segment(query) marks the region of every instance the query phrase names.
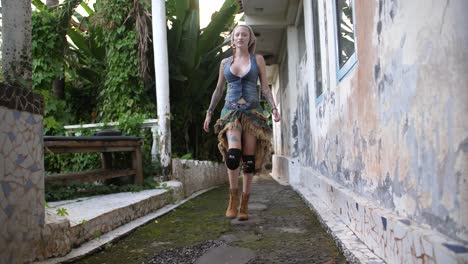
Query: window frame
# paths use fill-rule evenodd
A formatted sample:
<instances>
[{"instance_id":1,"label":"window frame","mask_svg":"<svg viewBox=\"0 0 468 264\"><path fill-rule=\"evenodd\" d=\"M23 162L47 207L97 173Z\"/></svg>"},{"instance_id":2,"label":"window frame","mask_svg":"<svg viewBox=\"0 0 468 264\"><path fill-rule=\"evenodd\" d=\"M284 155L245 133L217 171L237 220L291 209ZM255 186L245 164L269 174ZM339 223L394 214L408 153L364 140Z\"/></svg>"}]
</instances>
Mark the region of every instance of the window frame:
<instances>
[{"instance_id":1,"label":"window frame","mask_svg":"<svg viewBox=\"0 0 468 264\"><path fill-rule=\"evenodd\" d=\"M344 65L340 69L340 57L339 44L338 27L337 4L337 0L333 0L333 17L334 27L335 49L335 56L336 70L337 82L341 81L354 67L358 63L357 56L358 51L357 48L356 23L355 8L355 0L351 0L353 21L354 45L354 52L349 58Z\"/></svg>"},{"instance_id":2,"label":"window frame","mask_svg":"<svg viewBox=\"0 0 468 264\"><path fill-rule=\"evenodd\" d=\"M312 25L312 31L317 27L317 32L312 32L312 37L314 57L315 81L314 85L315 93L315 104L316 106L322 102L324 97L325 89L323 85L323 74L324 68L322 62L322 58L323 56L321 44L322 40L322 35L320 31L320 15L319 0L311 0L311 11L312 19L311 17ZM317 70L317 64L320 64L321 74L320 78L321 80L322 90L320 95L316 94L317 88L318 79ZM315 52L317 45L320 52L320 59L317 58ZM315 6L316 11L317 12L313 11ZM316 38L318 35L318 39ZM314 24L317 23L317 25Z\"/></svg>"}]
</instances>

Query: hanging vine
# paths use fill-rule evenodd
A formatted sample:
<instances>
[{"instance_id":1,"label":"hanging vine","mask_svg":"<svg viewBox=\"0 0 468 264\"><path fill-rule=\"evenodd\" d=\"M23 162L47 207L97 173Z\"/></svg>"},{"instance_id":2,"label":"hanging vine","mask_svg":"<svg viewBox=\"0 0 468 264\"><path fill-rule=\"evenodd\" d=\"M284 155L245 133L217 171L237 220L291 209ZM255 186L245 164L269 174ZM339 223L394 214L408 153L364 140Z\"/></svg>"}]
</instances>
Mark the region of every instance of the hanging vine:
<instances>
[{"instance_id":1,"label":"hanging vine","mask_svg":"<svg viewBox=\"0 0 468 264\"><path fill-rule=\"evenodd\" d=\"M144 84L139 71L140 67L138 55L142 56L146 51L138 53L138 47L141 42L141 38L136 28L136 23L140 29L146 27L146 23L142 23L141 18L135 19L143 14L139 5L139 0L132 2L125 0L101 0L96 3L96 16L95 23L105 28L103 32L103 38L99 45L105 46L107 50L106 55L106 69L104 86L100 93L99 113L102 120L117 120L120 116L130 115L136 113L143 113L154 107L153 101L145 93Z\"/></svg>"},{"instance_id":2,"label":"hanging vine","mask_svg":"<svg viewBox=\"0 0 468 264\"><path fill-rule=\"evenodd\" d=\"M32 83L33 89L44 96L45 102L44 124L46 133L61 129L62 127L62 122L66 122L71 120L71 116L67 108L66 102L55 97L52 88L53 81L58 78L64 78L64 55L66 47L66 34L70 21L72 15L77 6L83 1L81 0L67 0L55 10L49 9L41 1L35 0L33 2L37 9L32 14L32 56L33 54L32 69L33 74Z\"/></svg>"}]
</instances>

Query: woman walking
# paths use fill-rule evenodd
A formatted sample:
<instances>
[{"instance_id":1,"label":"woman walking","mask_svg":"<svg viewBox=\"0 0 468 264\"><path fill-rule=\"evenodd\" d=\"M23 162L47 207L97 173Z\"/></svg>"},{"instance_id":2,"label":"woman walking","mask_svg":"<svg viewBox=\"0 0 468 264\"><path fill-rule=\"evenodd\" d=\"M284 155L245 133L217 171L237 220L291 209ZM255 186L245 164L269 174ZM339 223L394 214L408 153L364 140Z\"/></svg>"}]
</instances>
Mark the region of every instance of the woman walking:
<instances>
[{"instance_id":1,"label":"woman walking","mask_svg":"<svg viewBox=\"0 0 468 264\"><path fill-rule=\"evenodd\" d=\"M257 81L260 77L261 90L264 97L271 106L274 122L280 122L280 116L268 84L265 62L263 56L255 54L256 38L251 27L244 25L236 26L231 35L233 54L230 58L223 59L220 65L218 81L207 112L203 128L208 133L213 112L223 95L224 85L227 80L227 92L220 119L215 123L215 132L218 133L219 149L227 166L230 186L229 203L226 213L226 217L233 218L243 221L248 219L248 202L250 194L250 186L254 173L262 167L266 155L270 155L270 148L271 130L267 124L267 116L263 115L263 110L259 103L259 93L257 89ZM238 178L241 168L243 172L243 190L241 198L239 211L237 211L239 205Z\"/></svg>"}]
</instances>

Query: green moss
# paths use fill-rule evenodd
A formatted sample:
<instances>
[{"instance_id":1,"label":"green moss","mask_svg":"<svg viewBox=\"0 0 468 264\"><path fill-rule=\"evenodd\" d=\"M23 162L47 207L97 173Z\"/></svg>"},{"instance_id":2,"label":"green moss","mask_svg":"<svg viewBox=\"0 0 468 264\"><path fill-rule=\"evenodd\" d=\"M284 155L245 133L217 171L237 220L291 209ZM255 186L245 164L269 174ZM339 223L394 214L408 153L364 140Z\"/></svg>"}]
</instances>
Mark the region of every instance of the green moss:
<instances>
[{"instance_id":1,"label":"green moss","mask_svg":"<svg viewBox=\"0 0 468 264\"><path fill-rule=\"evenodd\" d=\"M230 223L224 216L224 211L227 205L227 199L219 199L227 196L227 186L215 189L182 205L170 213L154 220L137 230L129 236L108 246L101 252L76 262L77 263L123 263L127 264L134 263L140 263L146 258L151 256L163 249L190 246L211 239L217 239L223 234L231 230Z\"/></svg>"}]
</instances>

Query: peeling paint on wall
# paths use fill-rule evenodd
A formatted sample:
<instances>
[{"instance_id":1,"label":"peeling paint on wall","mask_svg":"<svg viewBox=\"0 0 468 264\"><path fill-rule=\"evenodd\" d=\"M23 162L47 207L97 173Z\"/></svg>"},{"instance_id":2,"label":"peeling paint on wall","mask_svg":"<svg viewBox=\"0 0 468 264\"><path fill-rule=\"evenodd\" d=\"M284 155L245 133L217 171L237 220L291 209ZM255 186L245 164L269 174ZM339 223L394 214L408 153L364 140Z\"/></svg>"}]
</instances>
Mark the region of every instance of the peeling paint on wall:
<instances>
[{"instance_id":1,"label":"peeling paint on wall","mask_svg":"<svg viewBox=\"0 0 468 264\"><path fill-rule=\"evenodd\" d=\"M283 127L281 132L282 142L293 141L290 151L285 151L283 155L299 160L299 165L319 172L324 176L334 180L349 190L371 199L400 215L427 225L456 240L468 241L468 133L468 123L466 119L468 96L467 84L468 56L468 33L464 25L468 24L468 20L461 10L468 10L468 2L462 0L442 1L409 1L381 0L373 3L357 1L355 6L358 62L354 69L334 87L324 91L323 100L317 105L306 100L309 90L314 88L304 80L307 72L300 72L296 87L287 87L297 92L297 100L285 106L283 122L291 124L289 128ZM322 0L319 5L326 12L320 16L321 26L328 32L324 37L329 52L335 51L333 41L326 41L333 26L330 22L334 16ZM323 81L333 85L335 69L330 68L328 77ZM316 127L310 127L311 108L315 106ZM297 68L303 71L303 61L297 61ZM330 55L323 60L334 60ZM281 95L287 97L287 92Z\"/></svg>"}]
</instances>

